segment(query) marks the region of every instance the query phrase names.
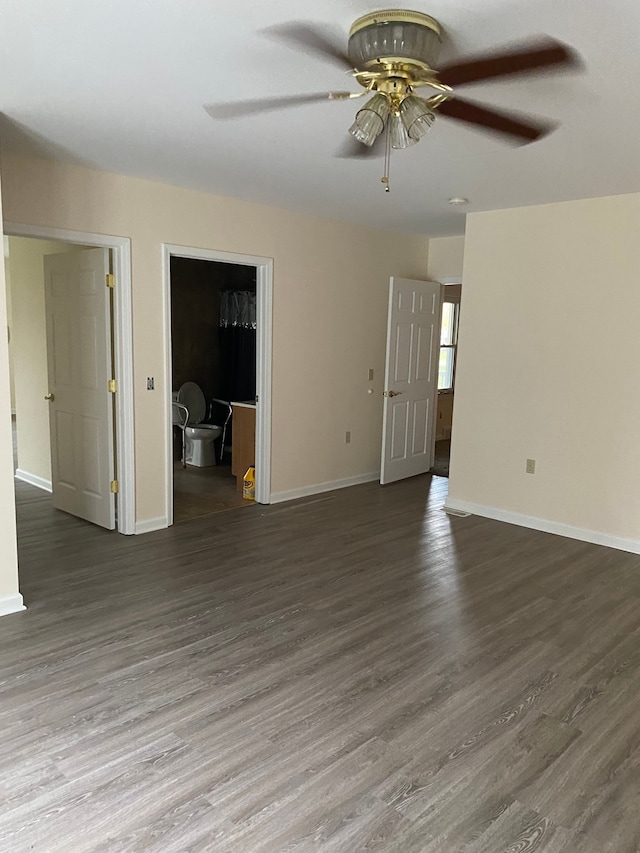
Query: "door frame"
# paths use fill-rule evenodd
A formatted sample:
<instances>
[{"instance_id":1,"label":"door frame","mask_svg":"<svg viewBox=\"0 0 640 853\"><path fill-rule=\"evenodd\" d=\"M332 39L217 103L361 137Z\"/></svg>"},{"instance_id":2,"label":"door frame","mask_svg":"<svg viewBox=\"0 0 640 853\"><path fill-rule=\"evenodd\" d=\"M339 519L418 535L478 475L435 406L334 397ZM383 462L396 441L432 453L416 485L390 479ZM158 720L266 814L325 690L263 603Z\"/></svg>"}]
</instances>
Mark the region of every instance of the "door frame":
<instances>
[{"instance_id":1,"label":"door frame","mask_svg":"<svg viewBox=\"0 0 640 853\"><path fill-rule=\"evenodd\" d=\"M163 325L165 358L165 375L164 390L166 465L167 469L165 507L169 527L173 524L173 423L171 407L172 381L171 298L170 257L177 257L250 266L256 267L256 359L256 394L258 401L256 409L256 490L255 499L258 503L269 504L271 496L271 417L272 395L272 327L273 305L273 259L264 257L163 243L163 275L164 309Z\"/></svg>"},{"instance_id":2,"label":"door frame","mask_svg":"<svg viewBox=\"0 0 640 853\"><path fill-rule=\"evenodd\" d=\"M114 290L114 313L113 317L115 378L117 382L116 405L116 434L114 438L114 449L116 460L116 477L119 483L117 514L117 532L127 535L135 534L135 461L134 428L132 305L131 284L131 238L41 226L36 226L4 221L4 235L11 237L21 237L87 245L86 246L111 249L116 283Z\"/></svg>"}]
</instances>

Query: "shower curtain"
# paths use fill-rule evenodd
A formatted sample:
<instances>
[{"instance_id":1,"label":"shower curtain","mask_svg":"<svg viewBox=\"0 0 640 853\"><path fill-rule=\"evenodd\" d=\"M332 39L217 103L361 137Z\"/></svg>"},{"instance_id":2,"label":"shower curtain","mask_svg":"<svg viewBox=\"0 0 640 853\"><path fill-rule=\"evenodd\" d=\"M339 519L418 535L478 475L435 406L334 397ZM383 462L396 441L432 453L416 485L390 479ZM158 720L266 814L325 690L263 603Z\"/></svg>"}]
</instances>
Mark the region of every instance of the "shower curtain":
<instances>
[{"instance_id":1,"label":"shower curtain","mask_svg":"<svg viewBox=\"0 0 640 853\"><path fill-rule=\"evenodd\" d=\"M220 316L220 339L223 385L222 397L230 401L254 400L256 391L256 293L249 291L223 291L221 295Z\"/></svg>"}]
</instances>

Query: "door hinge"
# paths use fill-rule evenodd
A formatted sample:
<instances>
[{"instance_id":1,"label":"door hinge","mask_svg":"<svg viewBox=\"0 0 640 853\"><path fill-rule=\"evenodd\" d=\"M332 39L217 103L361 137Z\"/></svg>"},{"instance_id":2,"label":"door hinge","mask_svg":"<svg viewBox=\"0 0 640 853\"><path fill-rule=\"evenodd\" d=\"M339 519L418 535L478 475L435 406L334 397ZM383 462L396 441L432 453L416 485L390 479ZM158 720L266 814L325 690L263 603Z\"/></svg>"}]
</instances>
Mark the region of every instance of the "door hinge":
<instances>
[{"instance_id":1,"label":"door hinge","mask_svg":"<svg viewBox=\"0 0 640 853\"><path fill-rule=\"evenodd\" d=\"M119 481L117 480L112 480L110 483L110 489L111 493L117 494L119 491Z\"/></svg>"},{"instance_id":2,"label":"door hinge","mask_svg":"<svg viewBox=\"0 0 640 853\"><path fill-rule=\"evenodd\" d=\"M116 393L117 391L117 380L113 379L109 379L111 380L108 380L108 391L112 393Z\"/></svg>"},{"instance_id":3,"label":"door hinge","mask_svg":"<svg viewBox=\"0 0 640 853\"><path fill-rule=\"evenodd\" d=\"M111 273L107 273L106 276L106 287L110 288L114 288L115 286L115 275Z\"/></svg>"}]
</instances>

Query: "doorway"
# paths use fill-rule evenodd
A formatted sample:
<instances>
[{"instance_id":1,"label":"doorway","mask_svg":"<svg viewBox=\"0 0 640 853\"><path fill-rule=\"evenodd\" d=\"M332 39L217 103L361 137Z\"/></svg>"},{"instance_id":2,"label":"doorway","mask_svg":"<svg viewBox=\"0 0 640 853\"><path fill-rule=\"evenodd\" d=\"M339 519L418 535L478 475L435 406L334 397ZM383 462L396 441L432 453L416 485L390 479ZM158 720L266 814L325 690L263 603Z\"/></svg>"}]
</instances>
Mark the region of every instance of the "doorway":
<instances>
[{"instance_id":1,"label":"doorway","mask_svg":"<svg viewBox=\"0 0 640 853\"><path fill-rule=\"evenodd\" d=\"M442 293L442 317L440 331L440 345L438 363L438 390L436 424L434 464L429 472L437 476L449 477L450 453L455 387L455 380L461 295L461 282L443 284Z\"/></svg>"},{"instance_id":2,"label":"doorway","mask_svg":"<svg viewBox=\"0 0 640 853\"><path fill-rule=\"evenodd\" d=\"M15 390L12 396L17 438L17 478L36 486L45 492L52 489L52 469L50 447L57 453L56 462L63 454L56 439L50 443L49 422L54 396L49 389L50 372L46 361L52 336L51 301L45 311L44 257L50 256L59 275L57 257L63 267L74 257L81 257L83 267L92 253L102 259L100 287L105 289L115 283L111 296L107 298L111 306L109 326L104 343L106 348L104 371L99 368L100 384L109 378L115 381L117 389L103 413L111 453L116 457L103 469L89 466L90 475L100 479L99 491L117 492L117 520L115 516L115 500L108 502L113 510L103 526L112 527L125 534L135 533L135 484L133 474L133 420L129 240L100 235L5 223L5 266L11 279L11 241L16 239L16 259L31 257L31 268L25 272L27 292L15 293L7 309L16 316L16 307L21 314L19 336L23 348L21 366L28 365L29 370L13 370ZM63 350L73 331L70 319L68 332L62 323L58 323L56 334ZM61 429L61 437L68 453L75 452L70 430ZM14 337L10 345L10 356L15 363L15 345L19 341ZM89 360L83 364L81 372L86 380L91 365ZM84 516L71 505L59 507L75 515ZM89 345L92 336L86 327L81 335ZM88 441L85 457L92 456ZM104 300L96 287L99 300ZM59 316L64 320L64 310Z\"/></svg>"},{"instance_id":3,"label":"doorway","mask_svg":"<svg viewBox=\"0 0 640 853\"><path fill-rule=\"evenodd\" d=\"M14 467L16 479L33 485L48 493L52 493L52 460L50 436L50 390L49 373L50 349L47 344L49 338L45 275L45 263L55 255L76 255L84 250L84 245L19 237L5 237L4 253L9 335L9 357L11 400L14 446Z\"/></svg>"},{"instance_id":4,"label":"doorway","mask_svg":"<svg viewBox=\"0 0 640 853\"><path fill-rule=\"evenodd\" d=\"M268 259L164 244L165 327L165 375L167 474L166 506L169 523L248 505L241 494L246 467L255 467L255 501L268 504L270 493L270 448L272 260Z\"/></svg>"},{"instance_id":5,"label":"doorway","mask_svg":"<svg viewBox=\"0 0 640 853\"><path fill-rule=\"evenodd\" d=\"M173 497L175 522L251 505L243 496L243 476L248 467L255 464L256 330L256 267L190 258L172 257L170 261L172 376L172 411L174 427Z\"/></svg>"}]
</instances>

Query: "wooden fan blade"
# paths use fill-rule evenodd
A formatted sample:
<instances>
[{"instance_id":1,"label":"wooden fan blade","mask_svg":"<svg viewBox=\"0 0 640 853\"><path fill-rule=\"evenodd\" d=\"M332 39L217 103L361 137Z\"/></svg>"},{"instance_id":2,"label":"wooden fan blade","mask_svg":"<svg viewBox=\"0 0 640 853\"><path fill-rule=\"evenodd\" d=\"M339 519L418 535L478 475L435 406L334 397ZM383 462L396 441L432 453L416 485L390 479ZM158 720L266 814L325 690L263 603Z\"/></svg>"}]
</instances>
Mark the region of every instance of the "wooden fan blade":
<instances>
[{"instance_id":1,"label":"wooden fan blade","mask_svg":"<svg viewBox=\"0 0 640 853\"><path fill-rule=\"evenodd\" d=\"M441 82L452 87L463 84L473 83L495 77L508 76L554 66L579 67L581 63L576 52L566 45L550 38L545 38L534 42L530 41L519 47L499 53L494 53L447 65L438 72L438 77Z\"/></svg>"},{"instance_id":2,"label":"wooden fan blade","mask_svg":"<svg viewBox=\"0 0 640 853\"><path fill-rule=\"evenodd\" d=\"M348 97L350 93L330 93L324 92L299 95L264 98L233 102L214 104L208 104L204 106L205 111L213 118L219 120L240 118L264 112L273 111L289 108L311 103L340 99L340 97Z\"/></svg>"},{"instance_id":3,"label":"wooden fan blade","mask_svg":"<svg viewBox=\"0 0 640 853\"><path fill-rule=\"evenodd\" d=\"M261 34L280 42L291 48L301 50L306 53L315 55L339 65L344 69L352 70L353 66L345 50L341 48L335 33L325 28L303 21L294 21L283 24L275 25L261 30Z\"/></svg>"},{"instance_id":4,"label":"wooden fan blade","mask_svg":"<svg viewBox=\"0 0 640 853\"><path fill-rule=\"evenodd\" d=\"M437 108L437 113L484 128L488 130L516 138L526 143L537 140L551 132L555 127L554 123L546 122L522 121L516 114L495 110L465 99L454 98L440 104Z\"/></svg>"},{"instance_id":5,"label":"wooden fan blade","mask_svg":"<svg viewBox=\"0 0 640 853\"><path fill-rule=\"evenodd\" d=\"M384 140L385 132L383 131L376 139L371 147L360 142L349 133L334 155L335 157L343 159L370 159L382 156L384 145Z\"/></svg>"}]
</instances>

